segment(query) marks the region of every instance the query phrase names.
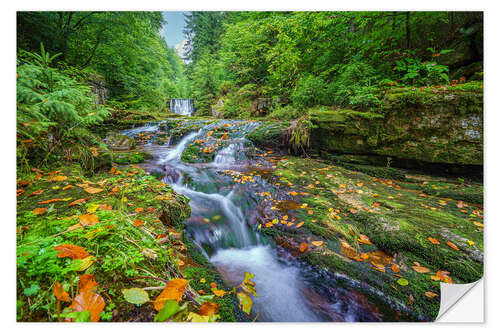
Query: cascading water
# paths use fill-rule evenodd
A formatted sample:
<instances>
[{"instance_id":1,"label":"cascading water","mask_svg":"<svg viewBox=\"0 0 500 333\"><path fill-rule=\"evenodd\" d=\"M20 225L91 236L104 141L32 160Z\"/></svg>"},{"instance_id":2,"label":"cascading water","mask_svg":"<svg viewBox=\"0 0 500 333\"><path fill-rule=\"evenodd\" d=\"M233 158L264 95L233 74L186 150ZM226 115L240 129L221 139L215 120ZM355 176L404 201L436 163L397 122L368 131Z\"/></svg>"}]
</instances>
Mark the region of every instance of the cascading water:
<instances>
[{"instance_id":1,"label":"cascading water","mask_svg":"<svg viewBox=\"0 0 500 333\"><path fill-rule=\"evenodd\" d=\"M177 114L190 116L193 114L194 110L194 105L192 99L171 99L170 102L170 109L172 112Z\"/></svg>"},{"instance_id":2,"label":"cascading water","mask_svg":"<svg viewBox=\"0 0 500 333\"><path fill-rule=\"evenodd\" d=\"M259 175L252 176L252 181L242 182L235 182L233 177L238 177L258 166L270 168L270 164L264 160L255 160L247 157L246 151L251 145L247 144L245 137L248 132L256 127L258 123L221 121L217 123L205 125L200 130L187 134L173 147L148 150L155 156L156 168L164 170L165 174L164 180L170 183L175 191L190 198L192 213L190 218L185 222L188 235L207 257L218 269L229 284L236 285L242 281L244 272L255 274L256 289L259 297L254 298L253 317L257 316L260 321L343 321L378 320L365 312L359 304L343 299L337 290L329 285L326 279L317 272L301 265L298 261L289 255L282 254L270 245L252 228L250 219L257 214L257 207L262 199L256 193L279 190ZM184 163L180 157L189 144L199 141L217 140L210 136L216 126L225 126L233 128L224 148L218 151L212 163ZM122 133L130 135L131 131Z\"/></svg>"}]
</instances>

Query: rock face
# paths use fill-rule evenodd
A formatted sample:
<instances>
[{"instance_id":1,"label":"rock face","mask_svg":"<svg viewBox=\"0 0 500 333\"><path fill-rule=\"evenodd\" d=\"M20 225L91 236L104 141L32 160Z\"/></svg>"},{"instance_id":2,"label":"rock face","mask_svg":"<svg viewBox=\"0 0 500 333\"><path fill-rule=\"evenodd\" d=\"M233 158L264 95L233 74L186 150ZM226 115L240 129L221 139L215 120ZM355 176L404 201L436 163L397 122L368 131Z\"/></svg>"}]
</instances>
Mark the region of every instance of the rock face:
<instances>
[{"instance_id":1,"label":"rock face","mask_svg":"<svg viewBox=\"0 0 500 333\"><path fill-rule=\"evenodd\" d=\"M106 137L105 141L108 147L113 150L128 150L133 149L137 146L135 140L127 136L116 133L111 133Z\"/></svg>"},{"instance_id":2,"label":"rock face","mask_svg":"<svg viewBox=\"0 0 500 333\"><path fill-rule=\"evenodd\" d=\"M311 135L311 146L319 150L337 153L369 154L434 163L444 163L464 165L483 165L483 99L482 84L472 83L453 87L414 89L395 89L386 94L381 108L370 112L361 112L350 110L317 111L311 114L311 118L316 127Z\"/></svg>"}]
</instances>

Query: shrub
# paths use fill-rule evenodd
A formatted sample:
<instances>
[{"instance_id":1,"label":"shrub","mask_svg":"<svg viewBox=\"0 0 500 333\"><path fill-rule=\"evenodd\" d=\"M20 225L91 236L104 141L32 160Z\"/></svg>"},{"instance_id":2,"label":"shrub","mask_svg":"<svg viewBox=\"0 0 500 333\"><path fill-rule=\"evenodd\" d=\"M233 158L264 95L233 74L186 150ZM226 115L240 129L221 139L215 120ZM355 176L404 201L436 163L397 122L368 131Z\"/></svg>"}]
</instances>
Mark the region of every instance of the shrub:
<instances>
[{"instance_id":1,"label":"shrub","mask_svg":"<svg viewBox=\"0 0 500 333\"><path fill-rule=\"evenodd\" d=\"M91 136L86 128L103 120L109 113L107 108L97 104L89 86L79 83L68 75L60 70L50 67L51 63L59 54L51 56L45 51L42 44L40 54L25 52L26 58L19 62L17 69L17 88L16 92L17 104L17 155L23 167L29 167L29 159L42 157L40 155L45 153L45 157L42 162L46 161L52 153L60 152L64 147L73 147L81 143L88 143L87 138Z\"/></svg>"}]
</instances>

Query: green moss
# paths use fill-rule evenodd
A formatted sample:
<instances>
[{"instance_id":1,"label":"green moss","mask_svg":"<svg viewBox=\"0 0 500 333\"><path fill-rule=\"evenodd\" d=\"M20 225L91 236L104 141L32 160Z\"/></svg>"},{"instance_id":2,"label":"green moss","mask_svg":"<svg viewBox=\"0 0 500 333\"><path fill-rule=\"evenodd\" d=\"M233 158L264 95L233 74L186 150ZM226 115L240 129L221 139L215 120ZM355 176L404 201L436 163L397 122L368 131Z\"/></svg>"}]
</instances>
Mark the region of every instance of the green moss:
<instances>
[{"instance_id":1,"label":"green moss","mask_svg":"<svg viewBox=\"0 0 500 333\"><path fill-rule=\"evenodd\" d=\"M146 152L142 151L136 151L138 152L131 151L133 152L128 152L116 153L114 156L114 163L119 164L138 164L143 162L147 159L152 158L152 155Z\"/></svg>"}]
</instances>

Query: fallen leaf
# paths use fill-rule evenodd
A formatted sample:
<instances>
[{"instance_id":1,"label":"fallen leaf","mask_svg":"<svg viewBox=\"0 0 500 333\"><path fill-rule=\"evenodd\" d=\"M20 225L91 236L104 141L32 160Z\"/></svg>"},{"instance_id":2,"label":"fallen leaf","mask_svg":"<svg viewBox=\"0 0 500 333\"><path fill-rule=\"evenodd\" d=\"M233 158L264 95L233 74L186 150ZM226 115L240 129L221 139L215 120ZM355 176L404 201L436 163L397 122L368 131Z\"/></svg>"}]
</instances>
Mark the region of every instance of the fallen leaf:
<instances>
[{"instance_id":1,"label":"fallen leaf","mask_svg":"<svg viewBox=\"0 0 500 333\"><path fill-rule=\"evenodd\" d=\"M91 226L96 224L97 222L98 224L98 216L94 214L83 214L79 216L79 221L80 225L85 226Z\"/></svg>"},{"instance_id":2,"label":"fallen leaf","mask_svg":"<svg viewBox=\"0 0 500 333\"><path fill-rule=\"evenodd\" d=\"M307 244L304 242L301 243L299 248L300 252L305 252L308 248Z\"/></svg>"},{"instance_id":3,"label":"fallen leaf","mask_svg":"<svg viewBox=\"0 0 500 333\"><path fill-rule=\"evenodd\" d=\"M90 291L99 285L95 279L93 274L86 274L84 275L80 275L79 277L78 290L79 292Z\"/></svg>"},{"instance_id":4,"label":"fallen leaf","mask_svg":"<svg viewBox=\"0 0 500 333\"><path fill-rule=\"evenodd\" d=\"M51 199L43 201L39 201L38 203L41 204L47 204L55 202L64 201L64 199L56 198L55 199Z\"/></svg>"},{"instance_id":5,"label":"fallen leaf","mask_svg":"<svg viewBox=\"0 0 500 333\"><path fill-rule=\"evenodd\" d=\"M412 269L419 273L426 273L430 272L430 269L426 267L420 266L412 266Z\"/></svg>"},{"instance_id":6,"label":"fallen leaf","mask_svg":"<svg viewBox=\"0 0 500 333\"><path fill-rule=\"evenodd\" d=\"M47 210L47 208L35 208L33 211L34 214L36 215L40 215L46 212Z\"/></svg>"},{"instance_id":7,"label":"fallen leaf","mask_svg":"<svg viewBox=\"0 0 500 333\"><path fill-rule=\"evenodd\" d=\"M397 283L402 286L404 286L408 285L408 280L404 279L405 278L401 278L397 280Z\"/></svg>"},{"instance_id":8,"label":"fallen leaf","mask_svg":"<svg viewBox=\"0 0 500 333\"><path fill-rule=\"evenodd\" d=\"M77 245L71 244L62 244L54 247L54 249L61 252L57 254L57 257L61 258L66 257L70 257L73 259L82 259L88 256L90 256L89 255L85 249Z\"/></svg>"},{"instance_id":9,"label":"fallen leaf","mask_svg":"<svg viewBox=\"0 0 500 333\"><path fill-rule=\"evenodd\" d=\"M139 219L135 219L133 222L133 225L137 227L142 226L144 225L144 221L143 221Z\"/></svg>"},{"instance_id":10,"label":"fallen leaf","mask_svg":"<svg viewBox=\"0 0 500 333\"><path fill-rule=\"evenodd\" d=\"M437 245L441 243L436 239L431 237L428 237L428 239L431 243Z\"/></svg>"},{"instance_id":11,"label":"fallen leaf","mask_svg":"<svg viewBox=\"0 0 500 333\"><path fill-rule=\"evenodd\" d=\"M62 190L66 190L75 187L72 185L68 185L64 187L63 186Z\"/></svg>"},{"instance_id":12,"label":"fallen leaf","mask_svg":"<svg viewBox=\"0 0 500 333\"><path fill-rule=\"evenodd\" d=\"M154 306L157 311L161 310L167 300L171 299L172 300L180 301L186 289L187 283L188 285L188 280L182 279L171 279L167 284L163 290L154 301Z\"/></svg>"},{"instance_id":13,"label":"fallen leaf","mask_svg":"<svg viewBox=\"0 0 500 333\"><path fill-rule=\"evenodd\" d=\"M83 189L88 193L93 194L94 194L102 192L104 190L101 188L87 187Z\"/></svg>"},{"instance_id":14,"label":"fallen leaf","mask_svg":"<svg viewBox=\"0 0 500 333\"><path fill-rule=\"evenodd\" d=\"M123 289L121 290L123 294L126 301L133 304L140 305L141 305L149 301L149 297L148 293L144 290L139 288L131 288L129 289Z\"/></svg>"},{"instance_id":15,"label":"fallen leaf","mask_svg":"<svg viewBox=\"0 0 500 333\"><path fill-rule=\"evenodd\" d=\"M97 322L100 318L100 314L103 310L105 306L105 302L103 298L99 295L91 291L84 291L77 295L73 301L70 308L77 312L88 311L90 312L90 318L93 322Z\"/></svg>"},{"instance_id":16,"label":"fallen leaf","mask_svg":"<svg viewBox=\"0 0 500 333\"><path fill-rule=\"evenodd\" d=\"M211 302L206 302L201 305L199 313L202 316L210 316L210 317L215 314L216 314L219 308L219 305L215 303Z\"/></svg>"},{"instance_id":17,"label":"fallen leaf","mask_svg":"<svg viewBox=\"0 0 500 333\"><path fill-rule=\"evenodd\" d=\"M70 298L68 293L62 288L62 284L59 283L55 283L53 287L53 293L56 298L61 301L70 302Z\"/></svg>"},{"instance_id":18,"label":"fallen leaf","mask_svg":"<svg viewBox=\"0 0 500 333\"><path fill-rule=\"evenodd\" d=\"M371 245L372 243L369 238L366 235L360 234L359 233L357 241L360 243L368 245Z\"/></svg>"},{"instance_id":19,"label":"fallen leaf","mask_svg":"<svg viewBox=\"0 0 500 333\"><path fill-rule=\"evenodd\" d=\"M303 222L299 222L296 226L296 228L298 228L303 227L301 226L305 223Z\"/></svg>"},{"instance_id":20,"label":"fallen leaf","mask_svg":"<svg viewBox=\"0 0 500 333\"><path fill-rule=\"evenodd\" d=\"M253 302L250 296L247 294L243 292L240 292L236 294L240 302L240 307L245 313L250 314L251 309L253 304Z\"/></svg>"},{"instance_id":21,"label":"fallen leaf","mask_svg":"<svg viewBox=\"0 0 500 333\"><path fill-rule=\"evenodd\" d=\"M312 241L311 243L314 245L319 247L319 246L323 245L324 242L322 241Z\"/></svg>"},{"instance_id":22,"label":"fallen leaf","mask_svg":"<svg viewBox=\"0 0 500 333\"><path fill-rule=\"evenodd\" d=\"M459 249L455 244L450 241L448 241L447 244L449 247L457 251L459 251Z\"/></svg>"},{"instance_id":23,"label":"fallen leaf","mask_svg":"<svg viewBox=\"0 0 500 333\"><path fill-rule=\"evenodd\" d=\"M40 190L37 190L27 195L27 197L36 196L34 195L39 195L45 191L42 189L38 189Z\"/></svg>"},{"instance_id":24,"label":"fallen leaf","mask_svg":"<svg viewBox=\"0 0 500 333\"><path fill-rule=\"evenodd\" d=\"M425 296L429 298L434 298L439 295L433 292L427 291L426 293L425 291Z\"/></svg>"},{"instance_id":25,"label":"fallen leaf","mask_svg":"<svg viewBox=\"0 0 500 333\"><path fill-rule=\"evenodd\" d=\"M391 268L393 271L393 272L397 273L400 272L400 266L398 264L394 263L392 263Z\"/></svg>"},{"instance_id":26,"label":"fallen leaf","mask_svg":"<svg viewBox=\"0 0 500 333\"><path fill-rule=\"evenodd\" d=\"M222 297L227 293L223 290L219 290L215 288L211 288L211 290L214 294L215 295L218 297Z\"/></svg>"},{"instance_id":27,"label":"fallen leaf","mask_svg":"<svg viewBox=\"0 0 500 333\"><path fill-rule=\"evenodd\" d=\"M68 205L69 207L74 206L81 203L85 203L88 199L89 198L81 198L83 199L78 199L72 202Z\"/></svg>"}]
</instances>

